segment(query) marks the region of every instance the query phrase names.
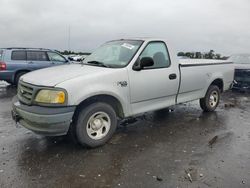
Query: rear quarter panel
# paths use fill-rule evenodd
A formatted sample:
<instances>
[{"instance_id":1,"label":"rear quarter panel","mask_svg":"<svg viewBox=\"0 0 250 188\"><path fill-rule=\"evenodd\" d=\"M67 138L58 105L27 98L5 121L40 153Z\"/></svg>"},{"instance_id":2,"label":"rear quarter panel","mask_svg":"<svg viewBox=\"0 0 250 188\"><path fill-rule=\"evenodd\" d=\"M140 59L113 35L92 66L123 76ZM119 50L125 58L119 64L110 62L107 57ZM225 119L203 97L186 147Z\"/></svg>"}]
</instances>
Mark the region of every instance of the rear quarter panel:
<instances>
[{"instance_id":1,"label":"rear quarter panel","mask_svg":"<svg viewBox=\"0 0 250 188\"><path fill-rule=\"evenodd\" d=\"M5 50L4 57L4 61L6 64L7 69L6 72L8 72L8 78L9 76L8 80L11 82L14 82L16 72L20 70L27 70L27 61L25 60L13 60L11 59L12 51L13 50Z\"/></svg>"}]
</instances>

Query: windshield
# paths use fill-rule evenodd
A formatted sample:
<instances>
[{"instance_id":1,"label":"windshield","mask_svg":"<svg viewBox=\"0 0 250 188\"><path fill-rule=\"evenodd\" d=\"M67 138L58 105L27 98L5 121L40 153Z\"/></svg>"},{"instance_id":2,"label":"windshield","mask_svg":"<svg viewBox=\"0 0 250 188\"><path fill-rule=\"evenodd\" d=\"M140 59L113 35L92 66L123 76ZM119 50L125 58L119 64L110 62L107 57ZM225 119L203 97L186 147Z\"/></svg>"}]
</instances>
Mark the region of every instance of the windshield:
<instances>
[{"instance_id":1,"label":"windshield","mask_svg":"<svg viewBox=\"0 0 250 188\"><path fill-rule=\"evenodd\" d=\"M106 43L100 47L90 55L84 59L83 63L91 64L91 65L108 67L115 68L121 68L126 66L131 60L143 42L144 41L134 40L120 40L118 41L113 41Z\"/></svg>"},{"instance_id":2,"label":"windshield","mask_svg":"<svg viewBox=\"0 0 250 188\"><path fill-rule=\"evenodd\" d=\"M236 64L250 64L250 54L243 54L241 55L234 55L229 58L229 60Z\"/></svg>"}]
</instances>

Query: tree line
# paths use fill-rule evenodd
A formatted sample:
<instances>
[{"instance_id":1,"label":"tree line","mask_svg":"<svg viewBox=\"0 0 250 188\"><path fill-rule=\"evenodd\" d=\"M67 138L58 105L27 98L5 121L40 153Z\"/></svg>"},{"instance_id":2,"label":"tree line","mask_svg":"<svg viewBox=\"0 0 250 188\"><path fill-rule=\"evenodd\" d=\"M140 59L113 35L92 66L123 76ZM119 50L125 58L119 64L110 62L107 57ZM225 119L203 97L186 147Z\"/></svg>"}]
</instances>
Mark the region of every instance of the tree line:
<instances>
[{"instance_id":1,"label":"tree line","mask_svg":"<svg viewBox=\"0 0 250 188\"><path fill-rule=\"evenodd\" d=\"M180 52L176 55L180 57L186 57L192 59L218 59L225 60L229 57L225 56L220 55L222 54L217 53L216 54L214 50L210 50L209 52Z\"/></svg>"},{"instance_id":2,"label":"tree line","mask_svg":"<svg viewBox=\"0 0 250 188\"><path fill-rule=\"evenodd\" d=\"M225 60L229 57L225 56L220 55L222 54L217 53L216 54L214 50L210 50L209 52L178 52L177 56L182 57L184 57L192 59L216 59ZM79 55L89 55L92 53L84 52L77 52L65 50L64 51L60 51L61 54L66 55L72 55L70 54Z\"/></svg>"}]
</instances>

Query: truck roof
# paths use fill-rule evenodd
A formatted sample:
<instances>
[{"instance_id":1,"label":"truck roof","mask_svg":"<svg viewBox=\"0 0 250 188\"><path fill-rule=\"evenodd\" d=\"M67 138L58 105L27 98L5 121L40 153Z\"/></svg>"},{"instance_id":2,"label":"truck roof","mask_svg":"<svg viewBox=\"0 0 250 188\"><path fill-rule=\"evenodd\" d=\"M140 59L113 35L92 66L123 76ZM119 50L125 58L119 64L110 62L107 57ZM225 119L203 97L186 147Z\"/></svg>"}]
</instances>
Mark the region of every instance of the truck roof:
<instances>
[{"instance_id":1,"label":"truck roof","mask_svg":"<svg viewBox=\"0 0 250 188\"><path fill-rule=\"evenodd\" d=\"M14 50L12 49L17 50L42 50L51 51L55 51L50 49L44 48L38 48L24 47L8 47L6 48L0 48L0 49L5 50Z\"/></svg>"},{"instance_id":2,"label":"truck roof","mask_svg":"<svg viewBox=\"0 0 250 188\"><path fill-rule=\"evenodd\" d=\"M119 40L136 40L151 41L166 41L166 40L162 38L158 38L146 37L134 37L132 38L128 38L116 39Z\"/></svg>"}]
</instances>

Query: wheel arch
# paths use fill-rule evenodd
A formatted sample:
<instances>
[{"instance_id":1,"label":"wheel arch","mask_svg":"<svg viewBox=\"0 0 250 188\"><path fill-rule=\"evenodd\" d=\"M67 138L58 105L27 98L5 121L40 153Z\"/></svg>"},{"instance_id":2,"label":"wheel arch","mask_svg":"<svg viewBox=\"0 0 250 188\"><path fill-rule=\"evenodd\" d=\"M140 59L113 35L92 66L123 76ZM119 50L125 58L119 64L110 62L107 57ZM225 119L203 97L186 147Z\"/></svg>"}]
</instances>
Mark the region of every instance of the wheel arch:
<instances>
[{"instance_id":1,"label":"wheel arch","mask_svg":"<svg viewBox=\"0 0 250 188\"><path fill-rule=\"evenodd\" d=\"M85 107L96 102L103 102L108 104L112 106L114 109L116 113L119 118L124 118L124 110L121 102L115 97L111 95L105 94L99 94L87 98L80 102L76 107L76 108L75 112L73 116L73 121L76 118L80 110Z\"/></svg>"},{"instance_id":2,"label":"wheel arch","mask_svg":"<svg viewBox=\"0 0 250 188\"><path fill-rule=\"evenodd\" d=\"M27 73L31 71L32 70L25 69L22 69L15 71L15 73L14 73L12 78L12 82L15 82L16 77L19 73L23 72Z\"/></svg>"},{"instance_id":3,"label":"wheel arch","mask_svg":"<svg viewBox=\"0 0 250 188\"><path fill-rule=\"evenodd\" d=\"M213 85L218 86L218 87L222 93L224 90L224 83L222 78L218 78L214 80L213 80L210 85L210 86Z\"/></svg>"}]
</instances>

